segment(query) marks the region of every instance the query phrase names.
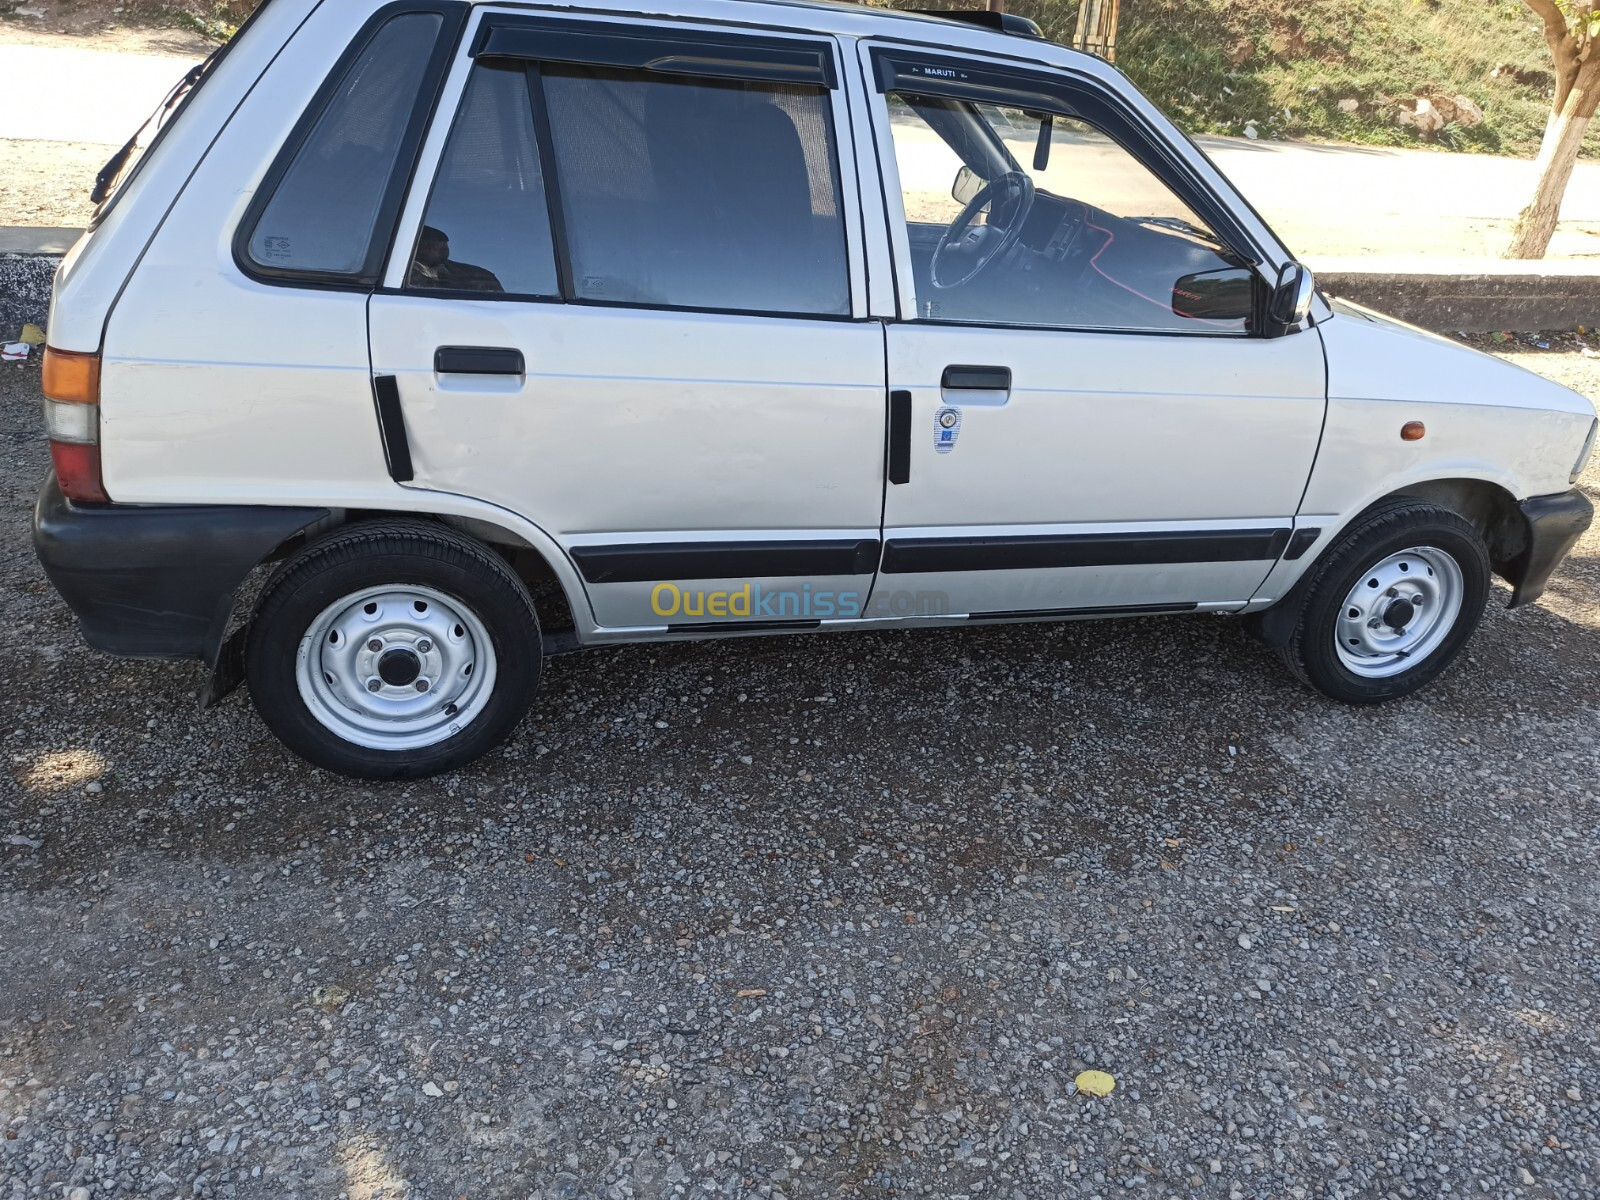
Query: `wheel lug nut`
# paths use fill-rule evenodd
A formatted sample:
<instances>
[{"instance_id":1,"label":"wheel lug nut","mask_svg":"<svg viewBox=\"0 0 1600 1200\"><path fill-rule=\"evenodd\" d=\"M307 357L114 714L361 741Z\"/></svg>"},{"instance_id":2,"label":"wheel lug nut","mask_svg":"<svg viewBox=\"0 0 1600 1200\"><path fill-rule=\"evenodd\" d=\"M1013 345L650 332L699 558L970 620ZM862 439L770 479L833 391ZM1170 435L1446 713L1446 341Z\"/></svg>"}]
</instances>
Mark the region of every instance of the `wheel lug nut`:
<instances>
[{"instance_id":1,"label":"wheel lug nut","mask_svg":"<svg viewBox=\"0 0 1600 1200\"><path fill-rule=\"evenodd\" d=\"M383 642L379 638L374 638L368 641L367 646L368 650L375 653L379 651L383 648Z\"/></svg>"},{"instance_id":2,"label":"wheel lug nut","mask_svg":"<svg viewBox=\"0 0 1600 1200\"><path fill-rule=\"evenodd\" d=\"M1382 624L1381 620L1377 618L1373 618L1368 622L1369 628L1376 630L1377 629L1381 628Z\"/></svg>"},{"instance_id":3,"label":"wheel lug nut","mask_svg":"<svg viewBox=\"0 0 1600 1200\"><path fill-rule=\"evenodd\" d=\"M367 681L367 691L375 693L380 690L382 685L380 679L376 678L372 678Z\"/></svg>"},{"instance_id":4,"label":"wheel lug nut","mask_svg":"<svg viewBox=\"0 0 1600 1200\"><path fill-rule=\"evenodd\" d=\"M416 645L416 650L420 653L428 653L432 648L432 642L426 638L422 638Z\"/></svg>"},{"instance_id":5,"label":"wheel lug nut","mask_svg":"<svg viewBox=\"0 0 1600 1200\"><path fill-rule=\"evenodd\" d=\"M1387 597L1392 598L1398 597L1398 591L1394 588L1390 586L1385 593Z\"/></svg>"},{"instance_id":6,"label":"wheel lug nut","mask_svg":"<svg viewBox=\"0 0 1600 1200\"><path fill-rule=\"evenodd\" d=\"M414 685L419 694L428 691L430 685L427 679L423 678L419 678Z\"/></svg>"}]
</instances>

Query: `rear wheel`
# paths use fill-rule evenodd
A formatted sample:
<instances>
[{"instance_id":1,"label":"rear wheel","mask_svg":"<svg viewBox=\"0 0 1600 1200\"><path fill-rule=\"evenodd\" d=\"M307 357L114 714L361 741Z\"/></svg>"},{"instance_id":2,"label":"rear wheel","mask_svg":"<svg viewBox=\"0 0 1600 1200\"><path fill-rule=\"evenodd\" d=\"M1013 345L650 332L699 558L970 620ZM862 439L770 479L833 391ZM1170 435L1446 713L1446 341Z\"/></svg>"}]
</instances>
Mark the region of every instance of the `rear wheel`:
<instances>
[{"instance_id":1,"label":"rear wheel","mask_svg":"<svg viewBox=\"0 0 1600 1200\"><path fill-rule=\"evenodd\" d=\"M351 527L315 544L287 562L268 584L254 617L247 646L246 671L253 700L263 719L289 748L313 763L345 775L375 779L415 778L449 770L471 762L504 739L524 715L541 668L540 629L525 586L503 561L481 545L446 528L418 522L382 522Z\"/></svg>"},{"instance_id":2,"label":"rear wheel","mask_svg":"<svg viewBox=\"0 0 1600 1200\"><path fill-rule=\"evenodd\" d=\"M1368 513L1316 564L1296 630L1279 654L1295 674L1330 697L1352 704L1374 703L1410 694L1430 682L1454 660L1478 626L1490 587L1490 565L1487 550L1477 529L1457 513L1425 502L1399 501Z\"/></svg>"}]
</instances>

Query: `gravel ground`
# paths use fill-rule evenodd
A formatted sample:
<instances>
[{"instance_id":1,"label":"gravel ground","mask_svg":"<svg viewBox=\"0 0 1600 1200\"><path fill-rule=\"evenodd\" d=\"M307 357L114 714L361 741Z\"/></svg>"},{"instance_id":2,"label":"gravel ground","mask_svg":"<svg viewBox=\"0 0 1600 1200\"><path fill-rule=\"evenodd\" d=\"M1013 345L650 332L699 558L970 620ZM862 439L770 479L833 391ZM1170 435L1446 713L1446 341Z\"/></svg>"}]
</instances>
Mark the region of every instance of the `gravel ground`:
<instances>
[{"instance_id":1,"label":"gravel ground","mask_svg":"<svg viewBox=\"0 0 1600 1200\"><path fill-rule=\"evenodd\" d=\"M553 660L535 713L505 750L469 771L418 785L357 787L308 768L274 744L242 696L197 716L195 665L119 662L87 652L28 549L28 508L46 459L36 422L36 367L0 369L0 635L6 650L0 717L10 768L0 785L0 1199L27 1197L1018 1197L1592 1197L1600 1192L1600 885L1597 881L1600 534L1590 534L1539 607L1491 611L1467 658L1422 697L1373 711L1336 707L1301 689L1229 619L1196 618L612 649ZM1600 394L1600 362L1556 353L1523 355L1536 368ZM1072 1077L1089 1066L1117 1077L1109 1099L1076 1096Z\"/></svg>"}]
</instances>

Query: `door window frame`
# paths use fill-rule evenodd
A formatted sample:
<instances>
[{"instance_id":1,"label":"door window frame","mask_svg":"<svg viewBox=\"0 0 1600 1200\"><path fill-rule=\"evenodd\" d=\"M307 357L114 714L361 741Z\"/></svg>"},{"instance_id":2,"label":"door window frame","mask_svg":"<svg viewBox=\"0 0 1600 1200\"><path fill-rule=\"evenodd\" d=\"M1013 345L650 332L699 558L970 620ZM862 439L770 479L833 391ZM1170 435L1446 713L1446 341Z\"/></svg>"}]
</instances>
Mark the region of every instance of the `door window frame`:
<instances>
[{"instance_id":1,"label":"door window frame","mask_svg":"<svg viewBox=\"0 0 1600 1200\"><path fill-rule=\"evenodd\" d=\"M907 221L887 98L892 91L1007 106L1078 120L1101 132L1172 191L1257 277L1257 308L1263 303L1276 262L1215 189L1199 176L1159 129L1102 82L1055 68L933 49L926 52L902 45L862 41L861 54L893 263L898 323L1029 332L1070 332L1158 337L1263 338L1260 315L1249 332L1219 332L1068 325L1016 325L999 322L935 320L919 316Z\"/></svg>"},{"instance_id":2,"label":"door window frame","mask_svg":"<svg viewBox=\"0 0 1600 1200\"><path fill-rule=\"evenodd\" d=\"M812 31L764 29L756 31L706 22L605 16L589 13L569 17L493 8L475 9L449 72L413 174L377 294L481 303L520 303L765 317L784 320L857 321L868 320L865 234L849 98L843 82L843 53L837 36ZM849 308L847 313L786 312L521 294L432 292L404 287L447 145L479 53L495 44L514 47L520 41L527 45L527 72L535 77L544 65L566 63L647 71L659 69L665 78L801 83L826 89L831 141L830 154L844 239ZM640 51L660 47L713 48L742 51L719 61L692 62L686 52L682 69L650 67L655 58ZM553 202L560 185L549 142L548 113L535 112L535 129L547 196ZM552 208L552 232L558 268L569 253L558 212ZM535 49L540 31L550 35L554 52L540 58ZM524 57L507 51L494 57Z\"/></svg>"}]
</instances>

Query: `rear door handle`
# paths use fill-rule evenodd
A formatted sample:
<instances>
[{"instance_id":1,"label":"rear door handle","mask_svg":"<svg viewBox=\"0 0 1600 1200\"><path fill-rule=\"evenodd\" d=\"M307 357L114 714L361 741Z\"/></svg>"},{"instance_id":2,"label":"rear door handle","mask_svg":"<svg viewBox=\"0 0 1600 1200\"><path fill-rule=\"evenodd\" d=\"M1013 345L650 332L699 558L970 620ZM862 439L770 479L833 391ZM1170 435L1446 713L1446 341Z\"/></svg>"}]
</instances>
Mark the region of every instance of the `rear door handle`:
<instances>
[{"instance_id":1,"label":"rear door handle","mask_svg":"<svg viewBox=\"0 0 1600 1200\"><path fill-rule=\"evenodd\" d=\"M945 391L957 390L998 392L1009 392L1012 384L1012 374L1009 367L984 365L951 365L946 367L943 373L941 386Z\"/></svg>"},{"instance_id":2,"label":"rear door handle","mask_svg":"<svg viewBox=\"0 0 1600 1200\"><path fill-rule=\"evenodd\" d=\"M446 346L435 349L434 370L439 374L494 375L524 375L525 361L521 350L512 348Z\"/></svg>"}]
</instances>

